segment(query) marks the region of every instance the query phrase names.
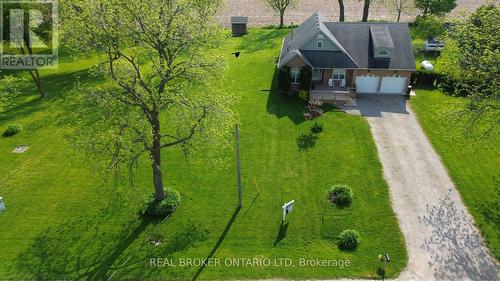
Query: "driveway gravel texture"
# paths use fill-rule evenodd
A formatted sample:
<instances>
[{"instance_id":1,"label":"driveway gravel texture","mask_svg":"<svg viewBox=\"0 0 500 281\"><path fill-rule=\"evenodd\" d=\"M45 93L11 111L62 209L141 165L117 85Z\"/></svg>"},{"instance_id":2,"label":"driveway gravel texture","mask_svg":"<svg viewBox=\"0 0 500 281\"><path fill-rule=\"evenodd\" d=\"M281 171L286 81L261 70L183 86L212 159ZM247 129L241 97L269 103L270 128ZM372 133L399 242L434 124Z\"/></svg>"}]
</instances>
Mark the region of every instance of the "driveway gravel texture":
<instances>
[{"instance_id":1,"label":"driveway gravel texture","mask_svg":"<svg viewBox=\"0 0 500 281\"><path fill-rule=\"evenodd\" d=\"M262 26L275 25L279 24L279 16L266 4L265 0L224 0L224 5L218 14L218 18L223 25L227 27L230 25L230 16L249 16L249 26ZM312 15L315 11L320 11L329 21L337 21L339 16L338 0L299 0L286 11L284 20L287 25L292 21L296 24L299 24ZM369 20L396 21L397 17L397 12L393 4L396 0L377 0L372 3L370 7ZM473 11L484 3L494 3L498 4L500 1L496 0L457 0L457 7L448 15L449 19L458 17L462 11ZM362 17L363 5L363 1L355 0L345 0L345 21L360 21ZM413 21L415 17L419 13L415 8L411 7L410 9L405 9L401 16L401 22ZM412 4L413 0L408 3Z\"/></svg>"},{"instance_id":2,"label":"driveway gravel texture","mask_svg":"<svg viewBox=\"0 0 500 281\"><path fill-rule=\"evenodd\" d=\"M407 267L400 275L399 280L500 280L499 266L486 247L470 215L439 157L420 126L415 115L402 96L378 96L362 95L357 100L359 111L368 120L384 171L384 177L389 184L392 203L406 241L409 258Z\"/></svg>"}]
</instances>

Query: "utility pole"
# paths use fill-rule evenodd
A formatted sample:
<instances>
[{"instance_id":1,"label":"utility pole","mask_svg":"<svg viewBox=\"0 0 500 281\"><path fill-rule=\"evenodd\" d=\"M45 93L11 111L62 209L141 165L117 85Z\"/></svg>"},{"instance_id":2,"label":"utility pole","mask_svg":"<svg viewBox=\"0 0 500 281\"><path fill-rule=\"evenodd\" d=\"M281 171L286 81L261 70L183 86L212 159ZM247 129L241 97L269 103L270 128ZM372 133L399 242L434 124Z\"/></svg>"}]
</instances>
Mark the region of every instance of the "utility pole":
<instances>
[{"instance_id":1,"label":"utility pole","mask_svg":"<svg viewBox=\"0 0 500 281\"><path fill-rule=\"evenodd\" d=\"M241 180L240 161L240 151L239 132L239 128L237 123L235 127L236 144L236 148L237 168L237 177L238 195L238 199L239 203L238 204L239 208L242 208L242 191Z\"/></svg>"}]
</instances>

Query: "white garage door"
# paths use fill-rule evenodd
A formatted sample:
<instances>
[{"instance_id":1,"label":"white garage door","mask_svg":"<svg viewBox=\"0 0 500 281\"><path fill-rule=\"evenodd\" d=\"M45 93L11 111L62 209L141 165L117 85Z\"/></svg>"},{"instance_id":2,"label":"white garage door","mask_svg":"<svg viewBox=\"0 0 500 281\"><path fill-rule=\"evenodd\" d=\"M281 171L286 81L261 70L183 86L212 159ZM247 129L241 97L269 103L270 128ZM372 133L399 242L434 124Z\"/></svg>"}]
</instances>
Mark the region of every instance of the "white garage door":
<instances>
[{"instance_id":1,"label":"white garage door","mask_svg":"<svg viewBox=\"0 0 500 281\"><path fill-rule=\"evenodd\" d=\"M383 77L381 83L380 88L380 92L381 94L392 95L399 95L404 94L404 88L406 84L406 78L402 77Z\"/></svg>"},{"instance_id":2,"label":"white garage door","mask_svg":"<svg viewBox=\"0 0 500 281\"><path fill-rule=\"evenodd\" d=\"M369 76L357 76L356 79L356 89L357 93L374 94L376 94L379 80L379 77Z\"/></svg>"}]
</instances>

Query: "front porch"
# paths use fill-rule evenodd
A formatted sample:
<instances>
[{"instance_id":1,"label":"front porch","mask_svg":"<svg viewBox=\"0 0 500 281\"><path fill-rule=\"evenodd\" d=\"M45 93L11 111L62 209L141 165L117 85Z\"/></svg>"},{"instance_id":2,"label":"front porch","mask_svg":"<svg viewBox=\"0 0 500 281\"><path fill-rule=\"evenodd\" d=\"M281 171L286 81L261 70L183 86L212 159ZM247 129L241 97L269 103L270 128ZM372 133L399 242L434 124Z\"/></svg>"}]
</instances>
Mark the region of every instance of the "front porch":
<instances>
[{"instance_id":1,"label":"front porch","mask_svg":"<svg viewBox=\"0 0 500 281\"><path fill-rule=\"evenodd\" d=\"M347 105L351 104L355 105L355 89L349 86L348 75L344 69L315 69L313 72L313 78L311 84L310 99L318 99L323 102L339 105Z\"/></svg>"}]
</instances>

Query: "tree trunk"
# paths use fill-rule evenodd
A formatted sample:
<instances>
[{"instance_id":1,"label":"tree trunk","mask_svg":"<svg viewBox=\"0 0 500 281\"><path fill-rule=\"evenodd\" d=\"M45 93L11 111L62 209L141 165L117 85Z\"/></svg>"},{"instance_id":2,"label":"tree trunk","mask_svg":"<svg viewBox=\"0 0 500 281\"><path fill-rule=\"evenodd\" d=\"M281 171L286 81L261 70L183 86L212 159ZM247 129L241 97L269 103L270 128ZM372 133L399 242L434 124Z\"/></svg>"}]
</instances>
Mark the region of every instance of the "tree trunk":
<instances>
[{"instance_id":1,"label":"tree trunk","mask_svg":"<svg viewBox=\"0 0 500 281\"><path fill-rule=\"evenodd\" d=\"M39 73L38 69L30 69L29 71L30 75L35 83L41 98L47 97L46 96L45 91L44 91ZM29 44L29 40L27 44L25 40L25 44L29 55L33 55L33 51L30 45ZM20 53L23 55L26 55L26 53L24 49L24 47L19 47L21 48L18 48Z\"/></svg>"},{"instance_id":2,"label":"tree trunk","mask_svg":"<svg viewBox=\"0 0 500 281\"><path fill-rule=\"evenodd\" d=\"M283 28L284 24L284 11L280 11L280 24L279 28Z\"/></svg>"},{"instance_id":3,"label":"tree trunk","mask_svg":"<svg viewBox=\"0 0 500 281\"><path fill-rule=\"evenodd\" d=\"M398 13L397 22L399 23L400 22L401 12L403 10L399 9L398 8Z\"/></svg>"},{"instance_id":4,"label":"tree trunk","mask_svg":"<svg viewBox=\"0 0 500 281\"><path fill-rule=\"evenodd\" d=\"M158 116L158 113L152 113L152 122L153 140L153 144L150 151L152 164L153 178L155 193L155 197L156 201L161 201L165 199L165 193L163 185L162 173L161 166L161 143L160 124Z\"/></svg>"},{"instance_id":5,"label":"tree trunk","mask_svg":"<svg viewBox=\"0 0 500 281\"><path fill-rule=\"evenodd\" d=\"M343 0L338 0L339 6L339 20L340 22L344 22L344 4Z\"/></svg>"},{"instance_id":6,"label":"tree trunk","mask_svg":"<svg viewBox=\"0 0 500 281\"><path fill-rule=\"evenodd\" d=\"M45 98L46 96L45 92L43 88L39 73L38 69L33 69L35 70L29 70L31 76L36 85L36 86L41 98Z\"/></svg>"},{"instance_id":7,"label":"tree trunk","mask_svg":"<svg viewBox=\"0 0 500 281\"><path fill-rule=\"evenodd\" d=\"M371 0L364 0L363 14L362 21L362 22L366 22L368 21L369 9Z\"/></svg>"}]
</instances>

